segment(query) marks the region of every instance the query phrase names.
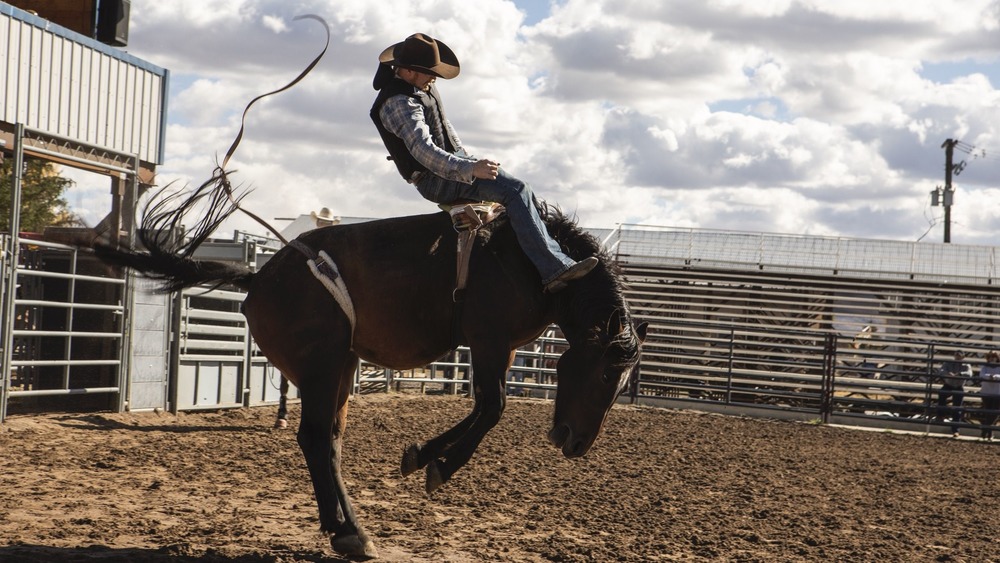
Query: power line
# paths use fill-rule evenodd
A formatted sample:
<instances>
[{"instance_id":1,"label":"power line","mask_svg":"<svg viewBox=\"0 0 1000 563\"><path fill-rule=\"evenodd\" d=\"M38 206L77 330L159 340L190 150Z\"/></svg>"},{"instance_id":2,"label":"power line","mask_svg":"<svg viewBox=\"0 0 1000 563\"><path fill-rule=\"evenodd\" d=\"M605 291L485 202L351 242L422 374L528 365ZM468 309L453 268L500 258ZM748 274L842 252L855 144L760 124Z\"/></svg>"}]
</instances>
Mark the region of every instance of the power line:
<instances>
[{"instance_id":1,"label":"power line","mask_svg":"<svg viewBox=\"0 0 1000 563\"><path fill-rule=\"evenodd\" d=\"M972 160L983 159L981 160L1000 161L1000 151L988 150L985 148L980 148L962 141L955 141L955 149L970 155L972 156ZM965 168L964 161L961 164L962 168Z\"/></svg>"}]
</instances>

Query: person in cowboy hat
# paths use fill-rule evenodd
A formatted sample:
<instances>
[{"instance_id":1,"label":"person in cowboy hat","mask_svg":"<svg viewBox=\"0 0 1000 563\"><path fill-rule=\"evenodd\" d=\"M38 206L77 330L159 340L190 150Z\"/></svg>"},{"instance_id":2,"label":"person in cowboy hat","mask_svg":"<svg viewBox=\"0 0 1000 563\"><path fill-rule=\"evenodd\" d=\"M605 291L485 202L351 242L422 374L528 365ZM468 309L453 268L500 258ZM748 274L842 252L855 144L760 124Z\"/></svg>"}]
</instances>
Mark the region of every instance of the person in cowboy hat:
<instances>
[{"instance_id":1,"label":"person in cowboy hat","mask_svg":"<svg viewBox=\"0 0 1000 563\"><path fill-rule=\"evenodd\" d=\"M372 85L379 91L370 114L399 172L407 182L413 184L424 198L437 203L449 203L462 199L498 202L504 206L521 248L540 273L546 291L554 292L564 288L568 282L584 276L599 263L593 256L577 262L563 253L558 243L549 236L539 213L532 190L526 183L508 174L493 160L475 158L467 154L446 116L435 84L436 78L449 79L459 76L460 64L454 52L443 42L418 32L385 49L379 56L379 67Z\"/></svg>"},{"instance_id":2,"label":"person in cowboy hat","mask_svg":"<svg viewBox=\"0 0 1000 563\"><path fill-rule=\"evenodd\" d=\"M334 225L340 222L340 217L333 215L332 211L327 207L323 207L318 213L314 211L310 213L312 219L316 225L316 228Z\"/></svg>"}]
</instances>

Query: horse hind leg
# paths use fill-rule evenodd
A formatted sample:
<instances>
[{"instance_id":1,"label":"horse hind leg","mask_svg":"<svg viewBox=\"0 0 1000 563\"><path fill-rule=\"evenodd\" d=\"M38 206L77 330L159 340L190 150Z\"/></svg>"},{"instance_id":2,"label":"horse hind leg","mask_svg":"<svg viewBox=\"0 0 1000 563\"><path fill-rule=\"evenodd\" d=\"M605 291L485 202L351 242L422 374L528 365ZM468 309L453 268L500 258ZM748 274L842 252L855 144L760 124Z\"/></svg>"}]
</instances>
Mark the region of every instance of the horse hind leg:
<instances>
[{"instance_id":1,"label":"horse hind leg","mask_svg":"<svg viewBox=\"0 0 1000 563\"><path fill-rule=\"evenodd\" d=\"M333 362L325 353L320 360L314 360L314 366L300 381L302 412L297 439L306 460L319 509L321 530L329 535L331 547L341 555L357 559L377 558L377 552L372 541L358 522L340 471L341 442L346 420L348 397L358 359L353 354L345 353L345 357Z\"/></svg>"},{"instance_id":2,"label":"horse hind leg","mask_svg":"<svg viewBox=\"0 0 1000 563\"><path fill-rule=\"evenodd\" d=\"M274 426L275 429L284 429L288 427L287 416L287 397L289 389L289 381L282 373L280 376L279 403L277 417Z\"/></svg>"}]
</instances>

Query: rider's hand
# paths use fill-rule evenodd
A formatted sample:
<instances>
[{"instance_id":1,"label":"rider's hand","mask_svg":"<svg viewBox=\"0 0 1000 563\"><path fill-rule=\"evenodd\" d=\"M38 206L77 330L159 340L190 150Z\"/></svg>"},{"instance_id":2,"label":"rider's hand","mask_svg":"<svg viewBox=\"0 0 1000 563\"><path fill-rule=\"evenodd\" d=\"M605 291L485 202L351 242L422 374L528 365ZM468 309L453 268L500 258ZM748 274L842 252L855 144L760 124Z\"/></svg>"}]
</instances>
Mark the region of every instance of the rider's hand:
<instances>
[{"instance_id":1,"label":"rider's hand","mask_svg":"<svg viewBox=\"0 0 1000 563\"><path fill-rule=\"evenodd\" d=\"M487 159L481 159L476 162L473 167L473 175L475 178L491 180L496 179L500 163Z\"/></svg>"}]
</instances>

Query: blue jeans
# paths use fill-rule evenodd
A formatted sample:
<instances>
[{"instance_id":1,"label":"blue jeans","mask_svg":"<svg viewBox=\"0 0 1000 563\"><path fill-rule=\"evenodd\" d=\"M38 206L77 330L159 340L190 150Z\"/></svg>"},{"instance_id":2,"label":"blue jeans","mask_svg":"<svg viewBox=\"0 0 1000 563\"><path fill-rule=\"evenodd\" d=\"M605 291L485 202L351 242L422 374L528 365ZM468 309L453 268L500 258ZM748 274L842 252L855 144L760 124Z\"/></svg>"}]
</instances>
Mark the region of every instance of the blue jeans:
<instances>
[{"instance_id":1,"label":"blue jeans","mask_svg":"<svg viewBox=\"0 0 1000 563\"><path fill-rule=\"evenodd\" d=\"M548 233L536 207L533 192L527 184L500 169L495 180L476 179L472 185L445 179L427 172L416 186L419 193L425 198L436 203L449 203L462 199L497 202L504 205L509 220L522 250L538 271L544 285L553 280L576 262L562 252L559 245Z\"/></svg>"}]
</instances>

